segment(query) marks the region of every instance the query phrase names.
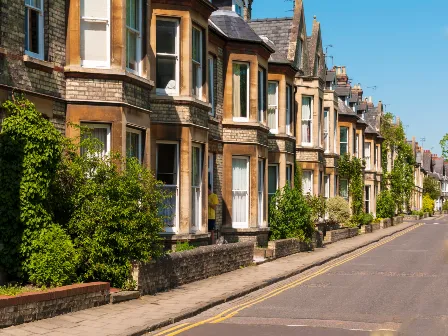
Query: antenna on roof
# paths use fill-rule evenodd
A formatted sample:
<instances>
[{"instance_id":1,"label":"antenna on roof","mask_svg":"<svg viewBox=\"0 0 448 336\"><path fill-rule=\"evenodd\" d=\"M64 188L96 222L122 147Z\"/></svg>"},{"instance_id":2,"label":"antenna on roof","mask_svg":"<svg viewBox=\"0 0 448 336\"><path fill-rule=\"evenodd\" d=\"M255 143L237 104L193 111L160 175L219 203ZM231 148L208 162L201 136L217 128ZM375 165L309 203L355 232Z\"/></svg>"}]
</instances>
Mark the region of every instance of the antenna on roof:
<instances>
[{"instance_id":1,"label":"antenna on roof","mask_svg":"<svg viewBox=\"0 0 448 336\"><path fill-rule=\"evenodd\" d=\"M377 89L377 86L373 86L371 87L367 87L367 88L375 90Z\"/></svg>"},{"instance_id":2,"label":"antenna on roof","mask_svg":"<svg viewBox=\"0 0 448 336\"><path fill-rule=\"evenodd\" d=\"M426 138L424 137L422 138L420 138L421 143L422 143L421 147L423 148L424 143L426 140Z\"/></svg>"}]
</instances>

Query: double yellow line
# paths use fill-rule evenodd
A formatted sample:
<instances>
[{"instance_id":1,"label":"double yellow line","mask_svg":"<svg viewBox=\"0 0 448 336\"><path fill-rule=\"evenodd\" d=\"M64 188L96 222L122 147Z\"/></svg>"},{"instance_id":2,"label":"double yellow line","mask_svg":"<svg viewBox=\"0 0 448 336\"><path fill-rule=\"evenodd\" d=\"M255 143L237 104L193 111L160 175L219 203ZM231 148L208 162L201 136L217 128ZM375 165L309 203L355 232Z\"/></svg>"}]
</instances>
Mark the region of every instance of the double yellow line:
<instances>
[{"instance_id":1,"label":"double yellow line","mask_svg":"<svg viewBox=\"0 0 448 336\"><path fill-rule=\"evenodd\" d=\"M326 266L315 272L309 275L273 290L257 298L252 299L232 307L210 318L197 322L193 324L185 323L166 330L156 335L174 336L191 329L207 323L219 323L232 317L239 313L240 311L278 295L287 290L294 288L318 276L326 273L332 269L348 262L394 240L395 239L425 224L418 224L398 233L393 236L375 244L351 256L330 265Z\"/></svg>"}]
</instances>

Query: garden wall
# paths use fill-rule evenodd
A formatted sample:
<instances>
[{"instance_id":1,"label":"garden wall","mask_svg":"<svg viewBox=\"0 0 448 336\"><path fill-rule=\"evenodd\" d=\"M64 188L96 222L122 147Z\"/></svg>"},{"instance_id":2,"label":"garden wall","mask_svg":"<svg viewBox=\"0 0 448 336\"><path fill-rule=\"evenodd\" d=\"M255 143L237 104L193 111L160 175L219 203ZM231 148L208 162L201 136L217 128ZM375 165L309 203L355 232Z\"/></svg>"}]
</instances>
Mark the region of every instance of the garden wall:
<instances>
[{"instance_id":1,"label":"garden wall","mask_svg":"<svg viewBox=\"0 0 448 336\"><path fill-rule=\"evenodd\" d=\"M357 227L355 228L349 228L341 229L337 230L327 231L327 234L325 238L325 242L328 243L332 243L336 242L340 240L351 238L357 236L359 231Z\"/></svg>"},{"instance_id":2,"label":"garden wall","mask_svg":"<svg viewBox=\"0 0 448 336\"><path fill-rule=\"evenodd\" d=\"M43 319L98 306L108 304L110 300L110 283L98 282L96 283L79 284L61 287L42 292L25 293L15 296L0 296L0 328L4 328L10 326Z\"/></svg>"},{"instance_id":3,"label":"garden wall","mask_svg":"<svg viewBox=\"0 0 448 336\"><path fill-rule=\"evenodd\" d=\"M415 220L419 220L423 218L423 216L417 215L405 215L404 218L405 221L409 221L409 220L413 221Z\"/></svg>"},{"instance_id":4,"label":"garden wall","mask_svg":"<svg viewBox=\"0 0 448 336\"><path fill-rule=\"evenodd\" d=\"M171 253L156 260L146 263L141 263L134 265L133 276L138 288L142 295L153 294L171 289L181 285L189 283L232 271L252 264L254 255L254 242L245 242L230 244L206 246L187 251Z\"/></svg>"},{"instance_id":5,"label":"garden wall","mask_svg":"<svg viewBox=\"0 0 448 336\"><path fill-rule=\"evenodd\" d=\"M380 228L383 229L387 228L391 226L392 226L392 220L391 218L388 218L380 220Z\"/></svg>"},{"instance_id":6,"label":"garden wall","mask_svg":"<svg viewBox=\"0 0 448 336\"><path fill-rule=\"evenodd\" d=\"M272 241L268 242L268 248L273 251L273 258L279 258L287 256L301 252L308 251L312 248L309 244L302 242L297 239L293 238L294 239L287 239Z\"/></svg>"},{"instance_id":7,"label":"garden wall","mask_svg":"<svg viewBox=\"0 0 448 336\"><path fill-rule=\"evenodd\" d=\"M404 222L404 217L402 216L396 216L398 217L393 217L392 221L392 225L395 225L400 224Z\"/></svg>"}]
</instances>

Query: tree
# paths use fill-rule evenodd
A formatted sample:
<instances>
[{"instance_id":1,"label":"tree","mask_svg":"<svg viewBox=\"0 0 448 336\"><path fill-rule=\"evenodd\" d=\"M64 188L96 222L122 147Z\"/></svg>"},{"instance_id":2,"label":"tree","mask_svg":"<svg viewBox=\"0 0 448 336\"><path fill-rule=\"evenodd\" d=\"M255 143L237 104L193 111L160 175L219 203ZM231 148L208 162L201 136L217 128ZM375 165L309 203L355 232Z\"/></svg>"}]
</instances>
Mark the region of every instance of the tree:
<instances>
[{"instance_id":1,"label":"tree","mask_svg":"<svg viewBox=\"0 0 448 336\"><path fill-rule=\"evenodd\" d=\"M435 200L439 198L440 198L441 194L440 184L438 180L431 176L426 176L423 181L423 194L428 195L431 199Z\"/></svg>"},{"instance_id":2,"label":"tree","mask_svg":"<svg viewBox=\"0 0 448 336\"><path fill-rule=\"evenodd\" d=\"M442 155L445 160L448 160L448 133L444 135L444 136L440 141L440 143L442 151Z\"/></svg>"},{"instance_id":3,"label":"tree","mask_svg":"<svg viewBox=\"0 0 448 336\"><path fill-rule=\"evenodd\" d=\"M364 205L363 199L364 197L364 188L363 167L362 163L360 159L355 157L351 157L346 154L339 160L339 175L341 178L348 179L349 185L349 194L351 198L352 214L354 216L359 216L363 213Z\"/></svg>"}]
</instances>

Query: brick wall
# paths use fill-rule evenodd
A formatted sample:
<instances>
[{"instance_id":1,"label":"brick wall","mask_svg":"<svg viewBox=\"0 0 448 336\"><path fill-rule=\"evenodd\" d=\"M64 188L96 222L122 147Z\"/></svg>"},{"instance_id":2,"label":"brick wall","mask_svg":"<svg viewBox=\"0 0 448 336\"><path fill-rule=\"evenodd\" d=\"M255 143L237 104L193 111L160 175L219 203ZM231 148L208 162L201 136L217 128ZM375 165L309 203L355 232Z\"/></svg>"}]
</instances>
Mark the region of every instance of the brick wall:
<instances>
[{"instance_id":1,"label":"brick wall","mask_svg":"<svg viewBox=\"0 0 448 336\"><path fill-rule=\"evenodd\" d=\"M344 228L346 229L342 229L329 231L328 230L326 235L325 240L328 243L333 243L337 241L354 237L358 235L358 228Z\"/></svg>"},{"instance_id":2,"label":"brick wall","mask_svg":"<svg viewBox=\"0 0 448 336\"><path fill-rule=\"evenodd\" d=\"M239 128L231 127L224 127L223 132L223 141L228 142L236 142L253 143L257 143L268 146L268 135L267 131L265 132L254 129Z\"/></svg>"},{"instance_id":3,"label":"brick wall","mask_svg":"<svg viewBox=\"0 0 448 336\"><path fill-rule=\"evenodd\" d=\"M61 287L44 292L30 293L14 296L0 296L0 328L52 317L72 312L91 308L106 304L108 304L110 299L109 294L110 288L109 283L99 283L78 284L69 286Z\"/></svg>"},{"instance_id":4,"label":"brick wall","mask_svg":"<svg viewBox=\"0 0 448 336\"><path fill-rule=\"evenodd\" d=\"M269 249L273 250L273 258L279 258L287 256L301 252L308 251L310 250L310 245L305 243L293 238L294 239L286 239L273 241L269 241L268 246Z\"/></svg>"},{"instance_id":5,"label":"brick wall","mask_svg":"<svg viewBox=\"0 0 448 336\"><path fill-rule=\"evenodd\" d=\"M178 286L200 280L235 270L251 265L253 261L254 247L252 243L242 243L219 245L215 245L197 248L193 250L169 254L163 257L148 263L135 265L133 274L138 286L138 290L144 295L165 291Z\"/></svg>"}]
</instances>

